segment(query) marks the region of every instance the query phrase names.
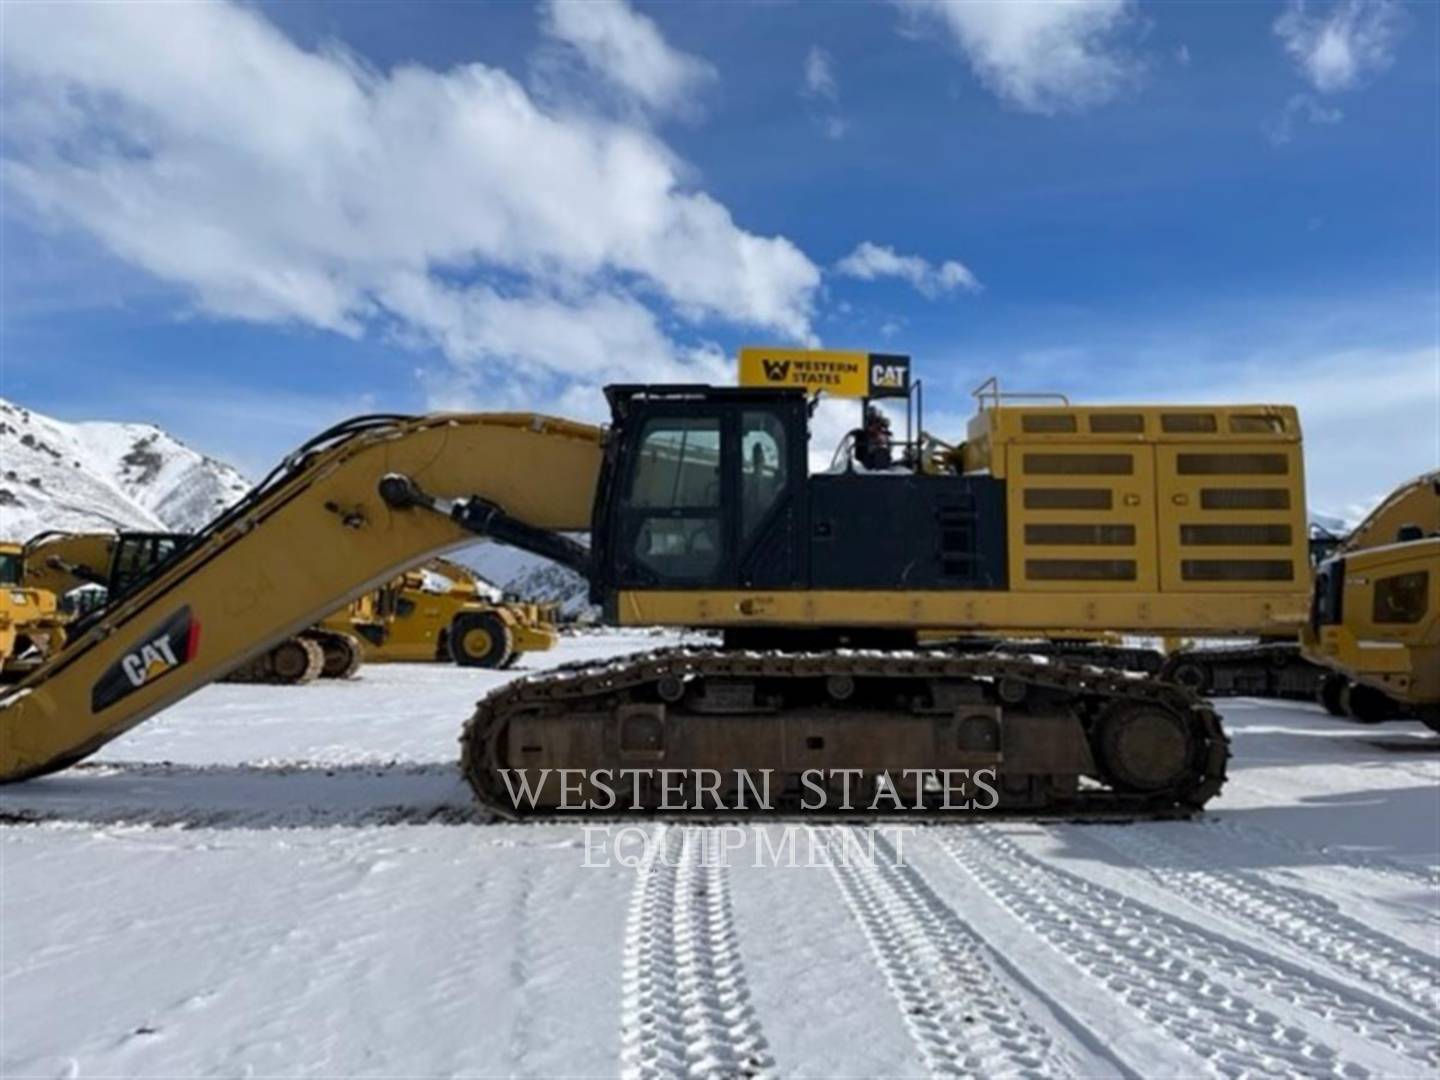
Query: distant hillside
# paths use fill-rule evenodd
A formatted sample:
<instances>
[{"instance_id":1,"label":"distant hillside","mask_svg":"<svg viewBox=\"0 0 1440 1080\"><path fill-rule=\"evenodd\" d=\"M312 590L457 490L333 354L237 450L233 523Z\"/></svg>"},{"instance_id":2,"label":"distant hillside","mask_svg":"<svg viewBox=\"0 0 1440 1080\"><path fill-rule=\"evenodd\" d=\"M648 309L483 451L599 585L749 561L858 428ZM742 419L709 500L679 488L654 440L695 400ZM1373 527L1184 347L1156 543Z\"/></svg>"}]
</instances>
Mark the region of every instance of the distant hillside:
<instances>
[{"instance_id":1,"label":"distant hillside","mask_svg":"<svg viewBox=\"0 0 1440 1080\"><path fill-rule=\"evenodd\" d=\"M523 551L495 543L482 543L455 553L449 557L474 569L490 581L501 584L505 591L527 598L559 602L564 617L572 619L586 619L599 615L588 600L588 583L573 571Z\"/></svg>"},{"instance_id":2,"label":"distant hillside","mask_svg":"<svg viewBox=\"0 0 1440 1080\"><path fill-rule=\"evenodd\" d=\"M201 527L247 491L251 484L234 467L198 452L151 424L99 422L66 423L0 399L0 538L20 541L47 529L86 530L121 528L187 532Z\"/></svg>"}]
</instances>

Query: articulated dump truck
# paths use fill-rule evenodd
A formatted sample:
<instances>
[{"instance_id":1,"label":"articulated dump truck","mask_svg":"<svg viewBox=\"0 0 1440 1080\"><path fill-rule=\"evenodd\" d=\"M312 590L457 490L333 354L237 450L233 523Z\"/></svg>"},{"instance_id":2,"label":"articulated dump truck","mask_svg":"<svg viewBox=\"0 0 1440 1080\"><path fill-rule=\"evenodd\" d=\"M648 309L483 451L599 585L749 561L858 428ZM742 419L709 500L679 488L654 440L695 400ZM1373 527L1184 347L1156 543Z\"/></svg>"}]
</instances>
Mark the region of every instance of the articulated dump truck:
<instances>
[{"instance_id":1,"label":"articulated dump truck","mask_svg":"<svg viewBox=\"0 0 1440 1080\"><path fill-rule=\"evenodd\" d=\"M1011 635L1259 635L1305 623L1309 593L1300 431L1295 409L1277 405L1092 407L985 392L963 445L928 436L907 358L874 354L747 348L740 386L618 385L607 387L608 427L520 413L360 417L332 428L292 453L256 489L103 611L63 653L0 699L0 780L16 781L66 768L160 710L428 559L485 538L541 555L581 573L609 625L712 628L718 644L565 667L517 680L481 700L461 732L463 772L483 806L508 817L565 810L564 774L634 774L632 807L653 812L664 804L662 770L712 770L725 806L744 774L766 773L778 794L771 810L802 812L802 780L840 772L861 803L903 771L923 774L909 807L946 812L935 775L989 770L999 812L1028 815L1159 817L1192 814L1222 789L1229 750L1216 713L1179 686L1051 656L1000 655L919 647L920 631ZM814 391L863 402L855 431L828 473L807 466ZM877 402L906 413L906 435L893 437ZM526 801L513 796L517 774L534 781Z\"/></svg>"},{"instance_id":2,"label":"articulated dump truck","mask_svg":"<svg viewBox=\"0 0 1440 1080\"><path fill-rule=\"evenodd\" d=\"M554 612L548 605L502 599L470 569L444 558L433 558L418 569L406 572L362 600L371 625L361 628L365 662L450 662L471 667L510 668L523 654L551 650L559 639ZM342 630L356 619L352 605L326 618L320 626Z\"/></svg>"}]
</instances>

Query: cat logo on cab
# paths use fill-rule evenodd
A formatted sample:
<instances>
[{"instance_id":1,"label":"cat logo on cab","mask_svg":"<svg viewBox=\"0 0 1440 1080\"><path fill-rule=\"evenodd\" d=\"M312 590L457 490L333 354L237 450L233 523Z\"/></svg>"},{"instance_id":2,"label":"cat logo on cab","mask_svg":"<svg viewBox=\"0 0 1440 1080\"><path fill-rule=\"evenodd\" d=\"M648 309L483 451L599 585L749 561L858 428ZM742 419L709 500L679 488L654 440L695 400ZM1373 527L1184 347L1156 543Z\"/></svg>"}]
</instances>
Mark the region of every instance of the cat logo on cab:
<instances>
[{"instance_id":1,"label":"cat logo on cab","mask_svg":"<svg viewBox=\"0 0 1440 1080\"><path fill-rule=\"evenodd\" d=\"M870 354L870 381L871 397L907 396L909 391L909 358L905 356L882 354Z\"/></svg>"},{"instance_id":2,"label":"cat logo on cab","mask_svg":"<svg viewBox=\"0 0 1440 1080\"><path fill-rule=\"evenodd\" d=\"M143 636L114 664L107 669L92 688L92 712L98 712L114 704L130 694L162 678L194 657L198 644L200 625L187 605L167 618L162 624Z\"/></svg>"}]
</instances>

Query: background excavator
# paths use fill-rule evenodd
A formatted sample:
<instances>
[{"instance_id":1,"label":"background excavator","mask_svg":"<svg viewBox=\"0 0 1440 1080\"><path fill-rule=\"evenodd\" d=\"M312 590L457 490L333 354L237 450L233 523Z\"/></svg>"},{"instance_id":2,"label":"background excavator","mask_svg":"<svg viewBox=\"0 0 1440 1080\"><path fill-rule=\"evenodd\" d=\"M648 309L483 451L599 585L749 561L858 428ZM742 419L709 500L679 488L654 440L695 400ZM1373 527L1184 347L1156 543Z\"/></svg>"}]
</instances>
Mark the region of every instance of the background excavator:
<instances>
[{"instance_id":1,"label":"background excavator","mask_svg":"<svg viewBox=\"0 0 1440 1080\"><path fill-rule=\"evenodd\" d=\"M62 598L62 607L72 608L72 617L82 625L99 607L125 595L162 564L182 553L192 541L190 534L123 531L87 533L47 532L36 535L23 547L20 558L25 584ZM333 619L334 625L310 627L245 661L223 676L223 681L290 685L308 683L317 678L348 678L355 674L364 658L357 630L367 624L365 614L348 606ZM71 596L78 596L77 604L64 603Z\"/></svg>"},{"instance_id":2,"label":"background excavator","mask_svg":"<svg viewBox=\"0 0 1440 1080\"><path fill-rule=\"evenodd\" d=\"M418 569L408 571L366 598L379 632L363 633L365 662L409 661L416 662L440 661L489 668L510 668L523 653L550 650L559 638L552 608L542 604L500 599L499 591L483 582L473 571L451 560L433 557ZM325 628L341 625L352 616L344 608L321 623Z\"/></svg>"},{"instance_id":3,"label":"background excavator","mask_svg":"<svg viewBox=\"0 0 1440 1080\"><path fill-rule=\"evenodd\" d=\"M1419 719L1434 731L1440 731L1440 472L1431 472L1403 486L1379 506L1317 569L1311 618L1303 634L1304 654L1328 672L1320 687L1321 701L1331 713L1367 723L1406 718Z\"/></svg>"},{"instance_id":4,"label":"background excavator","mask_svg":"<svg viewBox=\"0 0 1440 1080\"><path fill-rule=\"evenodd\" d=\"M960 448L924 436L859 447L827 474L806 465L813 395L902 398L919 421L923 399L902 356L744 349L741 387L609 386L609 429L527 414L362 417L329 430L291 455L251 493L94 618L71 647L0 700L0 779L16 780L66 767L162 708L430 557L483 537L516 546L576 569L610 624L709 627L723 632L722 648L665 652L520 680L484 698L462 734L462 768L483 804L504 815L522 812L504 783L512 769L770 769L788 798L807 769L859 769L861 790L895 771L995 768L1001 809L1027 813L1162 815L1193 812L1222 787L1228 746L1207 703L1173 685L1052 659L914 651L921 628L1025 636L1050 634L1257 635L1305 623L1310 592L1299 421L1289 406L1075 406L988 395ZM564 804L558 776L545 774L530 806L548 811ZM651 775L636 781L637 802L656 807L664 796ZM589 531L589 549L566 534Z\"/></svg>"}]
</instances>

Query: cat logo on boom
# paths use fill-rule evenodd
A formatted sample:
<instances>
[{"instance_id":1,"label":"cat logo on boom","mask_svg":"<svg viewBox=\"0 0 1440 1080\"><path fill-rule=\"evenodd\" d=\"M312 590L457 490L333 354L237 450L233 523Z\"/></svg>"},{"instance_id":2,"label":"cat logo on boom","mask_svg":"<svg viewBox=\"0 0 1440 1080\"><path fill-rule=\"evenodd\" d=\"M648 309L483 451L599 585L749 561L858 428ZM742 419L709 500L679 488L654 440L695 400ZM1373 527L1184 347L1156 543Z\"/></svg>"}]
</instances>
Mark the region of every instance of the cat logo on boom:
<instances>
[{"instance_id":1,"label":"cat logo on boom","mask_svg":"<svg viewBox=\"0 0 1440 1080\"><path fill-rule=\"evenodd\" d=\"M145 635L102 674L92 689L92 712L98 712L170 673L194 657L198 643L200 626L187 605L167 618L161 625Z\"/></svg>"}]
</instances>

